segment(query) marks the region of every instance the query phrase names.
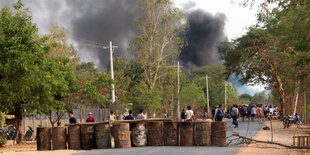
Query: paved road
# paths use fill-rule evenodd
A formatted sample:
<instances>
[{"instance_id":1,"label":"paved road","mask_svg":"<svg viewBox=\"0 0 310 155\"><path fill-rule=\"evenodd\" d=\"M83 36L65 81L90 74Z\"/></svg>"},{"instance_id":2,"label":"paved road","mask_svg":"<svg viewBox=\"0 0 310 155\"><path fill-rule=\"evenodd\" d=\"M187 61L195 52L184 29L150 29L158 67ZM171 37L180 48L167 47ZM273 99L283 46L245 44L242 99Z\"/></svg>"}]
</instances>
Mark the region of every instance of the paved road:
<instances>
[{"instance_id":1,"label":"paved road","mask_svg":"<svg viewBox=\"0 0 310 155\"><path fill-rule=\"evenodd\" d=\"M202 147L189 147L171 146L149 147L135 147L127 149L100 149L88 151L86 152L76 153L76 155L100 155L104 154L113 155L162 155L166 154L173 155L203 155L207 154L222 155L232 155L238 152L240 145L233 145L235 146L221 147L210 146ZM241 135L249 137L253 137L256 133L261 127L261 125L257 122L239 122L239 128L233 128L231 124L233 122L230 120L226 120L228 129L227 133L227 137L231 135L232 131L237 132ZM247 127L249 127L248 133L247 131Z\"/></svg>"}]
</instances>

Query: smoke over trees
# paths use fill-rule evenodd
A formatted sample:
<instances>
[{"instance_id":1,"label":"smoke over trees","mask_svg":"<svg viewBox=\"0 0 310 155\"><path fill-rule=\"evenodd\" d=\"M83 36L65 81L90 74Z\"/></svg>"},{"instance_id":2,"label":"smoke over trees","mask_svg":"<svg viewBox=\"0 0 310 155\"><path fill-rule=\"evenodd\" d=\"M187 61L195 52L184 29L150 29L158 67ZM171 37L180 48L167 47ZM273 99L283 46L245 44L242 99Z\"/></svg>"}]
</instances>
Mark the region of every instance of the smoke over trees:
<instances>
[{"instance_id":1,"label":"smoke over trees","mask_svg":"<svg viewBox=\"0 0 310 155\"><path fill-rule=\"evenodd\" d=\"M51 24L55 22L65 26L70 32L71 38L77 46L78 55L81 56L82 61L93 61L99 69L104 70L109 61L108 52L100 48L92 47L92 45L97 45L97 43L106 44L111 41L118 46L114 55L126 58L131 57L127 50L130 40L137 34L135 21L141 14L137 8L137 0L77 0L73 1L69 0L62 1L62 0L45 1L29 0L25 0L25 5L33 12L34 20L38 25L39 27L47 32ZM219 43L225 39L224 29L225 23L225 14L218 14L214 16L202 10L186 11L189 26L186 32L183 36L187 38L187 45L181 53L180 59L184 66L191 69L205 65L216 64L220 64L217 51ZM1 7L6 4L10 5L13 1L5 0L0 3Z\"/></svg>"},{"instance_id":2,"label":"smoke over trees","mask_svg":"<svg viewBox=\"0 0 310 155\"><path fill-rule=\"evenodd\" d=\"M188 45L184 48L180 55L180 59L186 67L192 69L194 68L212 64L221 64L218 55L218 48L221 42L225 40L224 28L225 24L225 14L217 14L214 16L202 10L196 10L187 14L189 25L188 29L186 31L185 36Z\"/></svg>"}]
</instances>

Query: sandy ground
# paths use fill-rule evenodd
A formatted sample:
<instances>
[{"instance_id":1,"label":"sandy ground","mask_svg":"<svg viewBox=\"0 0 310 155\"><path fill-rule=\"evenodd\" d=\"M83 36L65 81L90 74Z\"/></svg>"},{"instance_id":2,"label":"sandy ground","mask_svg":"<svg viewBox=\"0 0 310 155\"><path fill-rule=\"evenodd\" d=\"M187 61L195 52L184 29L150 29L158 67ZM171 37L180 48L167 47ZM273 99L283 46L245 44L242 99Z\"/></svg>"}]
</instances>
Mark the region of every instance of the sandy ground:
<instances>
[{"instance_id":1,"label":"sandy ground","mask_svg":"<svg viewBox=\"0 0 310 155\"><path fill-rule=\"evenodd\" d=\"M254 143L250 143L252 144L247 144L240 148L238 153L235 155L250 155L248 154L255 155L299 155L308 154L310 155L310 149L305 149L301 150L297 149L289 149L276 145L270 144ZM288 129L283 129L283 125L281 121L277 120L273 120L275 121L272 121L273 129L273 141L276 142L282 143L288 145L293 145L293 136L296 135L310 135L310 129L301 129L294 125L289 127ZM261 128L253 138L253 139L267 141L271 141L271 131L269 130L262 130ZM270 122L266 121L264 125L270 127Z\"/></svg>"}]
</instances>

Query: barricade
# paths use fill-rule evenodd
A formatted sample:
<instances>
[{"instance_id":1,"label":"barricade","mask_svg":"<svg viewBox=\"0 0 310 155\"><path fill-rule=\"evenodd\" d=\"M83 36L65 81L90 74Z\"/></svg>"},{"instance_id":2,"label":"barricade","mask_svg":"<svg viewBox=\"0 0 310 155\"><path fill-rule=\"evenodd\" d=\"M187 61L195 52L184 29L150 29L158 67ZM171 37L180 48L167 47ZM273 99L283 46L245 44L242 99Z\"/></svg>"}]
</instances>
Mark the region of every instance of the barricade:
<instances>
[{"instance_id":1,"label":"barricade","mask_svg":"<svg viewBox=\"0 0 310 155\"><path fill-rule=\"evenodd\" d=\"M111 148L111 133L110 124L108 123L99 123L95 124L95 129L96 145L97 149L110 148Z\"/></svg>"},{"instance_id":2,"label":"barricade","mask_svg":"<svg viewBox=\"0 0 310 155\"><path fill-rule=\"evenodd\" d=\"M66 127L53 127L52 130L52 142L53 150L67 149L67 138Z\"/></svg>"},{"instance_id":3,"label":"barricade","mask_svg":"<svg viewBox=\"0 0 310 155\"><path fill-rule=\"evenodd\" d=\"M129 124L127 123L119 123L117 124L113 124L112 131L113 129L114 140L116 149L117 148L130 148L131 146L130 133L129 128Z\"/></svg>"},{"instance_id":4,"label":"barricade","mask_svg":"<svg viewBox=\"0 0 310 155\"><path fill-rule=\"evenodd\" d=\"M163 144L163 134L162 130L163 126L163 122L161 121L150 121L152 122L148 122L146 123L147 131L147 145L150 146L162 146Z\"/></svg>"},{"instance_id":5,"label":"barricade","mask_svg":"<svg viewBox=\"0 0 310 155\"><path fill-rule=\"evenodd\" d=\"M80 150L81 148L81 138L80 140L81 136L80 136L81 134L80 129L80 125L74 124L76 125L71 125L71 123L68 127L68 147L69 149Z\"/></svg>"},{"instance_id":6,"label":"barricade","mask_svg":"<svg viewBox=\"0 0 310 155\"><path fill-rule=\"evenodd\" d=\"M94 124L88 123L90 124L86 123L84 124L80 124L81 133L80 137L81 135L81 148L87 150L89 150L95 148L95 139Z\"/></svg>"},{"instance_id":7,"label":"barricade","mask_svg":"<svg viewBox=\"0 0 310 155\"><path fill-rule=\"evenodd\" d=\"M37 130L37 150L51 150L51 128L49 127L38 127Z\"/></svg>"},{"instance_id":8,"label":"barricade","mask_svg":"<svg viewBox=\"0 0 310 155\"><path fill-rule=\"evenodd\" d=\"M215 146L226 146L226 123L224 122L212 122L211 127L211 144Z\"/></svg>"}]
</instances>

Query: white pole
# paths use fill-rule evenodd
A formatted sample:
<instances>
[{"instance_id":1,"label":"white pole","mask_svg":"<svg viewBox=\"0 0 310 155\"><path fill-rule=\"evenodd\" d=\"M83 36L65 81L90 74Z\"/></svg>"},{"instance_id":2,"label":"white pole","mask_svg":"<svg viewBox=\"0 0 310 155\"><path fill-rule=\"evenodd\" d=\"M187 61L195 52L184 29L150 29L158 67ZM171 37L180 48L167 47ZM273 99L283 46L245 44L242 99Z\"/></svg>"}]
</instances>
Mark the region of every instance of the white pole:
<instances>
[{"instance_id":1,"label":"white pole","mask_svg":"<svg viewBox=\"0 0 310 155\"><path fill-rule=\"evenodd\" d=\"M206 88L207 102L207 109L208 115L210 113L210 109L209 100L209 94L208 81L208 75L206 75Z\"/></svg>"},{"instance_id":2,"label":"white pole","mask_svg":"<svg viewBox=\"0 0 310 155\"><path fill-rule=\"evenodd\" d=\"M178 116L177 117L179 122L180 120L180 96L179 98L180 92L180 80L179 75L180 69L179 60L177 63L177 86L178 84L177 88L178 98L177 104L179 105L177 105L178 111L177 109Z\"/></svg>"},{"instance_id":3,"label":"white pole","mask_svg":"<svg viewBox=\"0 0 310 155\"><path fill-rule=\"evenodd\" d=\"M113 63L113 50L112 41L109 42L110 56L110 67L111 75L111 79L114 80L114 76ZM115 103L115 89L114 84L111 84L111 90L112 100L112 104Z\"/></svg>"},{"instance_id":4,"label":"white pole","mask_svg":"<svg viewBox=\"0 0 310 155\"><path fill-rule=\"evenodd\" d=\"M224 91L225 95L225 102L224 100L225 104L225 113L227 110L227 87L226 89L227 85L227 82L225 80L225 93Z\"/></svg>"}]
</instances>

